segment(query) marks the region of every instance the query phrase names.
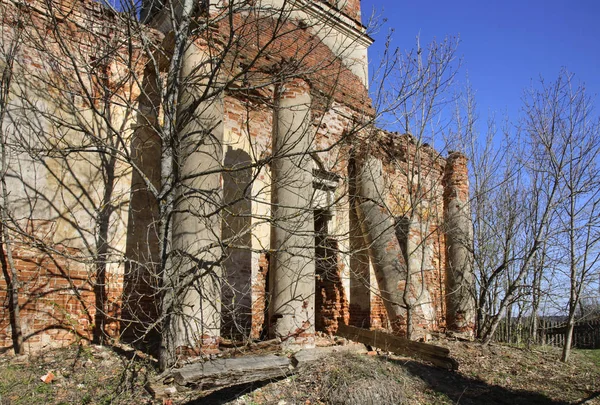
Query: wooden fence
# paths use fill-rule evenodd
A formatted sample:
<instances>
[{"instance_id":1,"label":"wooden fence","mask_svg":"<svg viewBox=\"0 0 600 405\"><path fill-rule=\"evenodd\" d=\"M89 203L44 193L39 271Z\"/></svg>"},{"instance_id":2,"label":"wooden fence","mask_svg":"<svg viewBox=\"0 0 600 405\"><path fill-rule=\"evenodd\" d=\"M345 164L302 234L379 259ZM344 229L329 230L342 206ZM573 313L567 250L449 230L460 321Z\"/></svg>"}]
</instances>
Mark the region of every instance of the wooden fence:
<instances>
[{"instance_id":1,"label":"wooden fence","mask_svg":"<svg viewBox=\"0 0 600 405\"><path fill-rule=\"evenodd\" d=\"M518 324L515 319L510 322L504 318L499 325L494 335L494 341L501 342L519 344L532 344L556 346L560 347L564 345L566 325L565 321L540 320L535 337L532 331L532 327L529 320L523 320ZM595 320L580 322L576 323L573 333L572 347L584 349L600 349L600 318Z\"/></svg>"}]
</instances>

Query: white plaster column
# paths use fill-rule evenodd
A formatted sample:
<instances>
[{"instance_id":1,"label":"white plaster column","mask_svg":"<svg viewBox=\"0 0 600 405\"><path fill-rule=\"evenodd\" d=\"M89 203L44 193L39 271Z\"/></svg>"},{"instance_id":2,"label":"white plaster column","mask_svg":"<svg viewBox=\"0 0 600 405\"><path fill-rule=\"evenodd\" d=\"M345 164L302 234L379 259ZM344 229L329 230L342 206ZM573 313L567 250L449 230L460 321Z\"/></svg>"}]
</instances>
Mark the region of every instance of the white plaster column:
<instances>
[{"instance_id":1,"label":"white plaster column","mask_svg":"<svg viewBox=\"0 0 600 405\"><path fill-rule=\"evenodd\" d=\"M407 270L402 251L395 233L395 222L385 203L385 193L390 192L384 188L382 162L367 151L361 156L356 156L356 211L369 252L370 257L381 295L393 329L397 333L403 334L406 330L406 310L404 306L404 292L407 279Z\"/></svg>"},{"instance_id":2,"label":"white plaster column","mask_svg":"<svg viewBox=\"0 0 600 405\"><path fill-rule=\"evenodd\" d=\"M181 91L177 114L180 148L175 160L181 181L177 191L172 234L173 264L178 283L183 283L184 287L176 293L175 317L174 323L176 347L196 348L216 345L220 335L221 309L221 263L222 259L221 236L221 219L219 211L222 201L221 175L223 146L223 93L206 98L206 84L212 69L207 52L195 44L191 44L184 56Z\"/></svg>"},{"instance_id":3,"label":"white plaster column","mask_svg":"<svg viewBox=\"0 0 600 405\"><path fill-rule=\"evenodd\" d=\"M314 344L314 303L315 297L314 220L311 204L313 189L312 162L309 153L313 137L310 122L311 95L309 85L302 80L296 79L280 86L276 93L273 135L272 192L272 213L270 285L271 292L269 313L270 330L272 335L280 337L290 344L298 344L309 345Z\"/></svg>"}]
</instances>

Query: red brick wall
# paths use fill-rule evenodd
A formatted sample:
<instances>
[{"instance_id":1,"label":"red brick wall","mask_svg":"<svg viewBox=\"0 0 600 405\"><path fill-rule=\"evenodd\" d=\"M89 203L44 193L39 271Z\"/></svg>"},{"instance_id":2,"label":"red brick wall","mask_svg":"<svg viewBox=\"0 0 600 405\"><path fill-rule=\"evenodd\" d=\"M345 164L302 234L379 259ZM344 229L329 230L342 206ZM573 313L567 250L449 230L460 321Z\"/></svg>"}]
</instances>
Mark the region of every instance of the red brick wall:
<instances>
[{"instance_id":1,"label":"red brick wall","mask_svg":"<svg viewBox=\"0 0 600 405\"><path fill-rule=\"evenodd\" d=\"M371 319L370 324L371 329L389 329L389 318L382 299L378 293L372 293L371 304L371 311L370 315Z\"/></svg>"},{"instance_id":2,"label":"red brick wall","mask_svg":"<svg viewBox=\"0 0 600 405\"><path fill-rule=\"evenodd\" d=\"M244 72L241 78L246 82L265 83L273 83L273 75L279 75L287 80L299 76L310 83L313 94L327 98L331 97L338 102L352 108L357 113L370 114L374 112L367 90L359 78L348 69L319 38L312 34L311 28L304 28L288 21L280 22L280 28L275 32L273 27L277 26L272 19L251 15L234 15L232 27L226 20L219 28L222 38L222 42L226 43L229 33L233 29L236 33L236 48L227 52L226 59L232 73ZM240 89L246 87L242 82ZM233 85L231 91L236 91ZM210 42L215 40L211 37Z\"/></svg>"},{"instance_id":3,"label":"red brick wall","mask_svg":"<svg viewBox=\"0 0 600 405\"><path fill-rule=\"evenodd\" d=\"M22 242L13 246L13 258L19 277L19 292L20 318L23 335L25 339L26 350L67 344L78 341L91 341L93 324L96 311L94 290L95 276L83 264L68 258L78 253L64 249L62 254L44 252ZM122 275L109 274L107 281L107 306L108 314L106 333L113 337L117 337L119 330L119 324L117 320L120 316L122 284ZM0 347L12 347L10 322L7 306L0 306ZM7 299L6 279L0 278L0 302L5 303Z\"/></svg>"},{"instance_id":4,"label":"red brick wall","mask_svg":"<svg viewBox=\"0 0 600 405\"><path fill-rule=\"evenodd\" d=\"M11 199L10 211L33 207L31 211L16 215L30 219L11 223L27 236L21 237L13 234L13 255L20 285L21 320L26 350L90 339L96 313L94 289L96 278L93 262L94 246L86 247L82 240L92 241L96 231L93 203L82 198L67 208L61 204L65 195L55 188L60 184L75 184L74 176L61 162L61 156L36 156L34 164L20 149L12 161L33 166L22 168L23 183L31 182L31 173L36 172L34 186L39 188L23 196L21 190L31 186L18 185L11 195ZM55 1L47 2L34 0L18 4L2 0L0 4L0 36L7 47L18 37L17 51L14 61L14 86L29 85L27 95L31 103L53 113L57 106L82 112L91 106L98 106L102 95L101 89L106 85L120 101L133 103L139 93L129 73L140 73L145 61L136 46L114 46L110 63L97 63L104 57L103 46L124 35L115 14L92 0ZM121 317L123 280L123 267L114 265L106 272L106 310L108 317L105 332L115 338L121 329L117 319ZM6 281L3 276L0 280L0 347L12 346L9 318L6 302ZM82 176L79 192L93 198L102 186L84 181L94 177L94 164L90 163L89 177ZM56 138L66 133L60 124L41 121L38 136L45 148L44 136L56 132ZM77 165L86 160L75 152L62 160ZM124 216L122 211L115 210L112 223L119 223ZM75 80L75 69L80 73L81 81ZM124 181L125 174L119 173L117 181ZM150 31L149 37L158 38L159 34ZM53 204L53 209L43 203L46 199ZM35 127L24 126L25 133ZM80 229L74 230L73 223L78 223ZM124 70L123 61L131 61ZM70 137L64 136L65 145ZM38 165L42 161L49 166Z\"/></svg>"},{"instance_id":5,"label":"red brick wall","mask_svg":"<svg viewBox=\"0 0 600 405\"><path fill-rule=\"evenodd\" d=\"M342 263L338 261L338 248L337 241L331 238L326 237L317 237L316 244L316 270L315 327L317 331L321 331L330 334L335 334L340 321L347 325L349 321L349 305L342 282L342 276L344 269Z\"/></svg>"},{"instance_id":6,"label":"red brick wall","mask_svg":"<svg viewBox=\"0 0 600 405\"><path fill-rule=\"evenodd\" d=\"M340 10L345 14L356 21L360 23L361 19L361 13L360 0L320 0L320 1L328 4Z\"/></svg>"},{"instance_id":7,"label":"red brick wall","mask_svg":"<svg viewBox=\"0 0 600 405\"><path fill-rule=\"evenodd\" d=\"M448 158L448 165L451 170L447 172L444 180L445 184L444 198L449 201L455 198L464 203L469 202L469 191L468 168L468 160L466 156L459 152L452 152Z\"/></svg>"},{"instance_id":8,"label":"red brick wall","mask_svg":"<svg viewBox=\"0 0 600 405\"><path fill-rule=\"evenodd\" d=\"M266 311L267 307L266 294L268 275L269 263L268 258L266 253L260 254L258 274L252 285L252 295L253 299L252 306L252 327L250 335L250 338L258 340L266 329L265 320Z\"/></svg>"},{"instance_id":9,"label":"red brick wall","mask_svg":"<svg viewBox=\"0 0 600 405\"><path fill-rule=\"evenodd\" d=\"M314 102L313 114L317 148L329 151L320 157L327 169L347 178L347 151L339 144L353 117L373 113L367 90L358 77L352 74L332 52L306 29L288 22L281 28L288 33L277 37L267 46L266 41L273 33L272 20L246 16L235 16L234 23L240 48L227 55L232 75L246 69L246 75L239 80L260 84L271 82L274 74L285 74L289 66L296 65L287 75L302 77L310 84ZM94 272L79 261L67 260L65 255L50 254L33 248L28 243L20 243L15 251L16 264L20 273L22 314L28 344L64 343L79 339L89 340L95 313L93 289ZM267 85L253 92L232 84L226 104L226 126L237 136L244 136L247 124L257 160L269 156L271 144L272 116L267 106L271 98L272 86ZM94 41L89 39L90 32L82 33L82 27L100 26L112 16L96 2L87 0L55 3L64 17L59 24L64 33L74 38L71 45L84 55L94 52ZM339 318L348 323L349 310L341 279L344 270L340 260L338 269L318 289L324 311L320 316L324 331L334 331ZM262 252L256 268L252 268L250 337L259 338L264 325L265 295L268 259ZM443 241L437 240L432 246L436 263L431 264L435 271L426 272L426 282L436 310L437 328L444 327L443 298ZM120 315L123 284L122 275L109 274L108 295L109 321L106 332L115 337L121 329L115 318ZM129 287L140 295L130 295L128 305L140 307L149 319L153 316L157 305L151 280L134 280ZM400 138L388 137L383 140L394 149L400 166L395 167L388 161L389 174L398 176L401 165L414 155L414 145L401 143ZM388 322L382 300L374 293L371 301L371 327L386 327ZM34 8L28 10L26 23L44 32L50 29L47 18L36 10L44 5L33 1ZM15 12L2 0L0 12L3 34L16 28ZM0 307L0 346L10 346L10 332L6 307ZM24 46L21 60L33 69L45 70L45 66L34 50ZM352 18L360 20L360 1L348 0L342 11ZM431 176L436 177L441 164L431 151L426 157L424 165L433 168ZM0 280L0 303L6 300L6 282ZM332 99L345 114L334 113L329 109ZM230 31L225 21L220 28L223 34ZM268 171L260 173L261 180L268 181ZM136 88L131 85L129 97L135 98ZM406 189L407 185L399 183L394 186L399 190ZM117 34L106 31L104 39ZM226 34L221 35L222 42L226 44ZM437 232L434 222L430 232ZM239 277L249 276L247 271Z\"/></svg>"}]
</instances>

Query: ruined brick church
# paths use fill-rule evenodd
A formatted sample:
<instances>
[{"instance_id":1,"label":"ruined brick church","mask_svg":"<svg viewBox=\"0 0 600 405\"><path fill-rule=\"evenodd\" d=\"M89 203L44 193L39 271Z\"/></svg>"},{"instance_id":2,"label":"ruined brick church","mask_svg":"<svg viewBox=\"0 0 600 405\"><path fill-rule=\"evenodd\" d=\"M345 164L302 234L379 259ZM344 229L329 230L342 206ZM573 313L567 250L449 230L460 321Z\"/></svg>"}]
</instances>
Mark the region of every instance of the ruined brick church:
<instances>
[{"instance_id":1,"label":"ruined brick church","mask_svg":"<svg viewBox=\"0 0 600 405\"><path fill-rule=\"evenodd\" d=\"M181 53L181 78L171 94L169 73L179 46L172 9L147 0L137 21L91 0L57 0L20 2L1 0L0 70L11 73L2 101L3 173L3 276L0 281L0 347L10 348L14 341L11 313L18 302L20 326L27 349L92 340L98 332L111 339L151 343L158 333L169 333L178 348L195 350L218 346L222 339L246 340L278 337L288 344L313 345L318 334L334 334L341 323L367 328L381 328L423 339L433 332L472 333L474 325L467 160L460 152L445 156L408 134L401 135L376 129L368 87L368 47L372 42L361 22L360 0L201 1L190 25L191 36ZM172 112L165 95L176 94Z\"/></svg>"}]
</instances>

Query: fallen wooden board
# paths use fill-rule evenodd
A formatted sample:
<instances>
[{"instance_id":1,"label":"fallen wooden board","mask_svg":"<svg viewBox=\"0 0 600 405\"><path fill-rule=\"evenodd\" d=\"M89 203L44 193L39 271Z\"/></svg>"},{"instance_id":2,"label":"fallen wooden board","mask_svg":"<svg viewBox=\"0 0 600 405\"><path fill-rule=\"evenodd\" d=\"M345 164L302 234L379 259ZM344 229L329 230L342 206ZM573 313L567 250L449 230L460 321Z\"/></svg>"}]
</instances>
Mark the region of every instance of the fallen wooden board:
<instances>
[{"instance_id":1,"label":"fallen wooden board","mask_svg":"<svg viewBox=\"0 0 600 405\"><path fill-rule=\"evenodd\" d=\"M173 372L174 381L179 385L186 386L194 386L202 390L226 387L281 377L289 373L291 368L289 357L270 354L262 356L254 356L226 359L218 359L203 363L192 364L178 369Z\"/></svg>"},{"instance_id":2,"label":"fallen wooden board","mask_svg":"<svg viewBox=\"0 0 600 405\"><path fill-rule=\"evenodd\" d=\"M158 399L173 396L179 391L198 390L207 391L214 391L219 389L237 385L274 379L291 375L307 365L314 363L327 356L336 353L367 353L363 345L350 344L343 346L337 346L303 349L288 357L271 354L259 356L250 356L235 358L214 360L207 362L190 364L174 370L169 375L164 375L159 379L149 383L147 387L153 396Z\"/></svg>"},{"instance_id":3,"label":"fallen wooden board","mask_svg":"<svg viewBox=\"0 0 600 405\"><path fill-rule=\"evenodd\" d=\"M380 331L374 331L341 324L338 328L337 335L351 340L398 354L409 356L417 357L430 362L436 366L452 370L458 369L458 361L449 357L449 351L447 348L419 342L414 342L404 338Z\"/></svg>"},{"instance_id":4,"label":"fallen wooden board","mask_svg":"<svg viewBox=\"0 0 600 405\"><path fill-rule=\"evenodd\" d=\"M337 353L344 353L365 354L367 351L364 345L351 344L343 346L335 346L321 347L310 349L303 349L293 354L291 360L295 369L299 369L316 362L327 356Z\"/></svg>"}]
</instances>

